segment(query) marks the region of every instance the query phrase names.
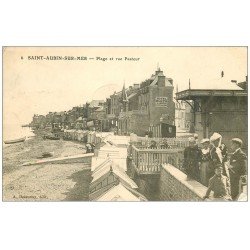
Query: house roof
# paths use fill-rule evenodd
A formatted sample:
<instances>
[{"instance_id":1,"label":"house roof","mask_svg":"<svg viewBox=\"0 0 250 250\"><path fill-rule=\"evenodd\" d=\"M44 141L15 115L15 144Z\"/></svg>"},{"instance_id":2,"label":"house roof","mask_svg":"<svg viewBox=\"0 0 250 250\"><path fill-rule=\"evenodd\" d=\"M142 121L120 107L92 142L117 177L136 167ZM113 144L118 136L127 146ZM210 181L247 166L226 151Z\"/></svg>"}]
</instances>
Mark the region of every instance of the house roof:
<instances>
[{"instance_id":1,"label":"house roof","mask_svg":"<svg viewBox=\"0 0 250 250\"><path fill-rule=\"evenodd\" d=\"M197 79L191 80L190 85L191 85L191 89L198 89L221 90L241 90L243 89L236 84L237 83L230 81L233 80L229 78L224 76L225 77L221 77L209 79L208 78L202 79Z\"/></svg>"},{"instance_id":2,"label":"house roof","mask_svg":"<svg viewBox=\"0 0 250 250\"><path fill-rule=\"evenodd\" d=\"M243 90L219 90L201 89L190 89L186 90L176 93L176 99L179 100L192 100L196 98L196 97L201 98L199 97L215 96L219 97L239 96L247 96L247 92Z\"/></svg>"},{"instance_id":3,"label":"house roof","mask_svg":"<svg viewBox=\"0 0 250 250\"><path fill-rule=\"evenodd\" d=\"M83 121L83 119L84 118L80 117L75 121Z\"/></svg>"},{"instance_id":4,"label":"house roof","mask_svg":"<svg viewBox=\"0 0 250 250\"><path fill-rule=\"evenodd\" d=\"M158 81L158 74L153 81L150 85L150 86L154 86L157 85ZM169 78L165 78L165 86L168 87L168 86L171 87L173 86L168 79Z\"/></svg>"},{"instance_id":5,"label":"house roof","mask_svg":"<svg viewBox=\"0 0 250 250\"><path fill-rule=\"evenodd\" d=\"M184 90L177 93L176 94L176 99L179 100L185 100L203 96L247 96L247 92L237 85L236 82L232 82L229 78L223 77L219 77L221 78L210 79L206 79L198 83L198 81L191 81L190 84L190 88Z\"/></svg>"},{"instance_id":6,"label":"house roof","mask_svg":"<svg viewBox=\"0 0 250 250\"><path fill-rule=\"evenodd\" d=\"M100 112L104 110L104 107L102 106L100 107L99 107L94 111Z\"/></svg>"},{"instance_id":7,"label":"house roof","mask_svg":"<svg viewBox=\"0 0 250 250\"><path fill-rule=\"evenodd\" d=\"M113 160L109 159L105 160L98 166L96 168L93 172L92 174L93 180L92 178L91 184L95 182L102 177L108 173L109 173L112 171L114 175L118 177L122 182L132 188L138 188L138 187L134 181L127 175L123 169L118 166L119 165L114 164Z\"/></svg>"},{"instance_id":8,"label":"house roof","mask_svg":"<svg viewBox=\"0 0 250 250\"><path fill-rule=\"evenodd\" d=\"M131 93L128 97L128 99L130 99L137 95L137 92L133 92L135 93Z\"/></svg>"},{"instance_id":9,"label":"house roof","mask_svg":"<svg viewBox=\"0 0 250 250\"><path fill-rule=\"evenodd\" d=\"M123 184L119 183L118 185L112 187L107 191L96 199L96 201L144 201L147 199L142 195L141 195L137 192L140 195L136 195L136 193L132 192L131 193L131 189L129 189L125 186Z\"/></svg>"},{"instance_id":10,"label":"house roof","mask_svg":"<svg viewBox=\"0 0 250 250\"><path fill-rule=\"evenodd\" d=\"M95 107L99 107L101 103L102 104L106 101L102 100L93 100L89 103L89 107L91 108Z\"/></svg>"}]
</instances>

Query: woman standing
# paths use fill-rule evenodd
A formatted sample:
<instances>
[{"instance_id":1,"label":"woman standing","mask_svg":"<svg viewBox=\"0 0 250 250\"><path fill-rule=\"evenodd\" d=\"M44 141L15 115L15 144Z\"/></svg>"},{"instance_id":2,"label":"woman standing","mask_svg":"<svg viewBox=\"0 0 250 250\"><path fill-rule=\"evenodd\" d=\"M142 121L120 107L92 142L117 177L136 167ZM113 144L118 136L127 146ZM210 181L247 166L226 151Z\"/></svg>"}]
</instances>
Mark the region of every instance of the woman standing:
<instances>
[{"instance_id":1,"label":"woman standing","mask_svg":"<svg viewBox=\"0 0 250 250\"><path fill-rule=\"evenodd\" d=\"M201 140L201 148L200 171L200 180L203 185L208 186L209 177L208 174L209 169L209 165L211 161L210 152L210 142L208 138L206 138Z\"/></svg>"},{"instance_id":2,"label":"woman standing","mask_svg":"<svg viewBox=\"0 0 250 250\"><path fill-rule=\"evenodd\" d=\"M183 168L186 174L188 179L193 179L199 181L200 181L199 165L200 157L200 151L197 146L195 139L196 138L191 137L187 140L189 140L189 146L185 148L184 153L184 157Z\"/></svg>"}]
</instances>

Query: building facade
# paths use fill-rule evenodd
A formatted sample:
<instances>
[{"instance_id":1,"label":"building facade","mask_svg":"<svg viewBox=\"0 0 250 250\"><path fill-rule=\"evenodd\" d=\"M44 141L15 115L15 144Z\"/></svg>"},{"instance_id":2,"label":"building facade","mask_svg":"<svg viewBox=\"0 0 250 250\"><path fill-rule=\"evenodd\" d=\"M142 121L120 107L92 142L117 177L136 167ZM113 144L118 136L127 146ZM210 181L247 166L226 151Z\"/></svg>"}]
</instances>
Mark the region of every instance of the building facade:
<instances>
[{"instance_id":1,"label":"building facade","mask_svg":"<svg viewBox=\"0 0 250 250\"><path fill-rule=\"evenodd\" d=\"M167 124L174 125L175 115L175 105L173 99L173 81L171 78L167 78L159 68L150 78L144 81L139 85L133 86L135 87L127 89L126 92L124 88L121 94L122 98L120 100L121 106L120 112L118 116L118 133L123 134L135 133L140 136L144 136L148 132L150 127L160 124L161 121Z\"/></svg>"},{"instance_id":2,"label":"building facade","mask_svg":"<svg viewBox=\"0 0 250 250\"><path fill-rule=\"evenodd\" d=\"M175 121L176 131L179 132L190 132L190 128L193 121L193 116L191 110L192 103L190 103L190 104L182 100L178 101L175 101Z\"/></svg>"},{"instance_id":3,"label":"building facade","mask_svg":"<svg viewBox=\"0 0 250 250\"><path fill-rule=\"evenodd\" d=\"M215 132L219 133L222 135L224 143L229 144L231 139L235 137L242 139L245 147L247 147L247 93L246 89L243 89L233 82L228 82L223 79L219 79L217 84L218 88L216 89L209 89L209 87L201 89L189 89L176 93L176 99L179 100L192 101L193 124L194 132L198 134L200 138L208 138Z\"/></svg>"}]
</instances>

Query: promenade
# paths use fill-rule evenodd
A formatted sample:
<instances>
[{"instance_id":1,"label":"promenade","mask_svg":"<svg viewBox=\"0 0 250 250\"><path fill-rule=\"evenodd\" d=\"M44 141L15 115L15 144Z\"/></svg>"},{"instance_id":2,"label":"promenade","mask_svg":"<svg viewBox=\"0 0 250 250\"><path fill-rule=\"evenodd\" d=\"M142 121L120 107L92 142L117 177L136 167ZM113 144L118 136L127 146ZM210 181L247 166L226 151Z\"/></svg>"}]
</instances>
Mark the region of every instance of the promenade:
<instances>
[{"instance_id":1,"label":"promenade","mask_svg":"<svg viewBox=\"0 0 250 250\"><path fill-rule=\"evenodd\" d=\"M183 169L183 151L188 143L187 138L167 138L169 148L163 148L163 138L156 138L138 137L133 134L129 136L121 136L110 133L71 130L63 133L61 140L45 140L38 134L33 138L22 143L11 145L4 148L3 191L3 201L148 201L202 201L207 189L200 183L187 177ZM53 152L53 157L46 159L38 159L42 152ZM94 153L86 153L85 143L95 145ZM149 147L152 141L156 142L153 149ZM74 135L84 134L84 137ZM67 135L67 140L62 139Z\"/></svg>"}]
</instances>

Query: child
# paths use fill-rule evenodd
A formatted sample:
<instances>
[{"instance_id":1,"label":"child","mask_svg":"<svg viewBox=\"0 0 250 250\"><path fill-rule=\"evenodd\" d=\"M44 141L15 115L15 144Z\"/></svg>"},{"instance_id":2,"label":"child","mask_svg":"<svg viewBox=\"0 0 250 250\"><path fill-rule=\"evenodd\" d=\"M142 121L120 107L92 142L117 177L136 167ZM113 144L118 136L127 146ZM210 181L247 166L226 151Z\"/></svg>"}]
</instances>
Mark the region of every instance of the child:
<instances>
[{"instance_id":1,"label":"child","mask_svg":"<svg viewBox=\"0 0 250 250\"><path fill-rule=\"evenodd\" d=\"M232 200L231 197L230 183L228 177L227 177L222 174L223 170L224 169L220 166L215 169L215 174L209 181L209 185L205 197L204 195L204 199L208 198L211 191L215 192L214 193L213 197L216 199L225 200Z\"/></svg>"}]
</instances>

